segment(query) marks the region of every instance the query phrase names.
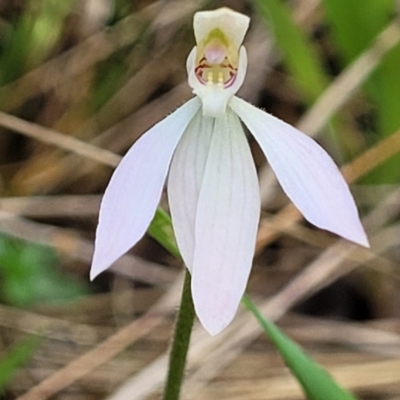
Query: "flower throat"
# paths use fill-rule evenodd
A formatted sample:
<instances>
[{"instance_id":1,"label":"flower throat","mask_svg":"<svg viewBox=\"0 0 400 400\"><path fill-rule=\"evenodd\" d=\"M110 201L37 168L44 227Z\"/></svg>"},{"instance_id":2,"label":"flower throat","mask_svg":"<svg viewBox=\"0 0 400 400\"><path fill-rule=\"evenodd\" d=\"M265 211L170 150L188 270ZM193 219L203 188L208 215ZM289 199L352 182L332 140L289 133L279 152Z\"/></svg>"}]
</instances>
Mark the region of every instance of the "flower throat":
<instances>
[{"instance_id":1,"label":"flower throat","mask_svg":"<svg viewBox=\"0 0 400 400\"><path fill-rule=\"evenodd\" d=\"M214 28L210 33L206 39L198 46L196 61L195 74L199 81L201 83L205 85L217 85L224 88L230 87L235 81L237 74L237 70L238 54L220 29Z\"/></svg>"}]
</instances>

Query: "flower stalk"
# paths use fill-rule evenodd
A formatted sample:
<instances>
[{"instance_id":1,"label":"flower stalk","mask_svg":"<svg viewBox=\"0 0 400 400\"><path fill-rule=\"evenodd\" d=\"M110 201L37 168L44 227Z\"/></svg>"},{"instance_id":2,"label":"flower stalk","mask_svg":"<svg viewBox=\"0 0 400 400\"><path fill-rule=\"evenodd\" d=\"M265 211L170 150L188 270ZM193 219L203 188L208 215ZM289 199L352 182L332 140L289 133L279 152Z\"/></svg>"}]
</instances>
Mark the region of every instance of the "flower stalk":
<instances>
[{"instance_id":1,"label":"flower stalk","mask_svg":"<svg viewBox=\"0 0 400 400\"><path fill-rule=\"evenodd\" d=\"M172 345L170 355L169 365L167 379L163 396L163 400L178 400L182 384L190 340L195 314L191 291L191 276L188 270L186 271L180 306L178 313Z\"/></svg>"}]
</instances>

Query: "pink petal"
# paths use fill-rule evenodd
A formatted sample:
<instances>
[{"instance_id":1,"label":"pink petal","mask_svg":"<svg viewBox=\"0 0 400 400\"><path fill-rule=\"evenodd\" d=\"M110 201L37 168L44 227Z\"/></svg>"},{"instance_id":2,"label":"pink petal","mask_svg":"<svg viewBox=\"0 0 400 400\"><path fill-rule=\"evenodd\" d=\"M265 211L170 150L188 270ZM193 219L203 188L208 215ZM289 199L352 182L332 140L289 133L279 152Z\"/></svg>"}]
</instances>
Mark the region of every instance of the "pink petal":
<instances>
[{"instance_id":1,"label":"pink petal","mask_svg":"<svg viewBox=\"0 0 400 400\"><path fill-rule=\"evenodd\" d=\"M200 107L200 101L196 97L186 103L165 119L158 123L139 139L124 157L114 173L106 190L100 207L99 222L96 233L95 249L92 263L91 274L92 279L107 268L134 245L144 234L154 216L160 197L173 153L184 131L191 120Z\"/></svg>"},{"instance_id":2,"label":"pink petal","mask_svg":"<svg viewBox=\"0 0 400 400\"><path fill-rule=\"evenodd\" d=\"M328 154L313 140L290 125L260 110L241 99L236 97L231 100L230 105L246 125L259 144L285 192L302 213L306 219L318 227L335 233L347 239L369 248L368 240L361 224L356 206L347 184L336 166Z\"/></svg>"},{"instance_id":3,"label":"pink petal","mask_svg":"<svg viewBox=\"0 0 400 400\"><path fill-rule=\"evenodd\" d=\"M260 203L257 175L248 144L239 120L229 109L224 117L216 118L199 194L195 225L195 245L192 270L192 294L197 315L204 328L212 335L219 333L230 323L234 316L246 286L252 263L259 217Z\"/></svg>"},{"instance_id":4,"label":"pink petal","mask_svg":"<svg viewBox=\"0 0 400 400\"><path fill-rule=\"evenodd\" d=\"M212 134L214 129L215 119L213 118L203 117L200 110L190 123L178 145L172 160L168 182L168 195L170 208L175 234L180 251L187 267L191 272L193 263L195 224L198 198L207 158Z\"/></svg>"}]
</instances>

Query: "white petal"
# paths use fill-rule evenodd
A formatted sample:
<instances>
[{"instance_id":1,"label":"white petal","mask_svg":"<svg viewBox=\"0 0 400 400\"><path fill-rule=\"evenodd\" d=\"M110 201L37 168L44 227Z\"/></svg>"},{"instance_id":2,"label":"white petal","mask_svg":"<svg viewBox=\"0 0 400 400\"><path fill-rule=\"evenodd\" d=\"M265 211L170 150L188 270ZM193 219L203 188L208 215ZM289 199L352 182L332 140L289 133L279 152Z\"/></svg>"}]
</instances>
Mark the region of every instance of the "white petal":
<instances>
[{"instance_id":1,"label":"white petal","mask_svg":"<svg viewBox=\"0 0 400 400\"><path fill-rule=\"evenodd\" d=\"M199 99L195 98L186 103L165 119L158 123L139 139L124 157L114 173L106 190L100 207L99 222L96 233L95 249L92 263L91 274L92 279L107 268L134 245L144 234L153 217L162 192L163 186L174 150L188 124L200 107Z\"/></svg>"},{"instance_id":2,"label":"white petal","mask_svg":"<svg viewBox=\"0 0 400 400\"><path fill-rule=\"evenodd\" d=\"M345 238L367 247L369 246L367 237L361 224L356 206L347 184L336 166L328 154L313 140L290 125L270 115L239 98L235 97L231 100L230 105L246 125L259 144L285 192L308 221L319 227L335 233Z\"/></svg>"},{"instance_id":3,"label":"white petal","mask_svg":"<svg viewBox=\"0 0 400 400\"><path fill-rule=\"evenodd\" d=\"M239 60L236 78L233 84L229 87L225 87L216 84L206 85L200 82L196 76L195 71L195 64L197 47L194 47L190 53L187 60L188 85L193 89L193 93L197 95L201 98L203 107L202 106L204 116L217 117L225 113L227 104L240 88L242 85L246 75L247 67L247 54L246 49L242 46L239 52Z\"/></svg>"},{"instance_id":4,"label":"white petal","mask_svg":"<svg viewBox=\"0 0 400 400\"><path fill-rule=\"evenodd\" d=\"M216 119L206 163L197 206L195 236L195 246L192 271L192 294L197 315L205 329L211 334L217 334L227 326L233 318L246 286L251 267L259 218L260 202L257 175L248 144L239 119L228 109L226 115Z\"/></svg>"},{"instance_id":5,"label":"white petal","mask_svg":"<svg viewBox=\"0 0 400 400\"><path fill-rule=\"evenodd\" d=\"M198 197L206 163L212 134L215 122L214 118L203 117L201 109L193 119L186 130L179 143L172 160L168 182L168 193L170 208L176 239L181 253L187 267L191 272L193 262L195 223Z\"/></svg>"},{"instance_id":6,"label":"white petal","mask_svg":"<svg viewBox=\"0 0 400 400\"><path fill-rule=\"evenodd\" d=\"M201 43L208 35L212 30L218 28L223 32L234 45L237 50L239 49L248 28L250 20L250 18L244 15L225 7L210 11L203 11L195 13L194 18L194 32L197 44Z\"/></svg>"}]
</instances>

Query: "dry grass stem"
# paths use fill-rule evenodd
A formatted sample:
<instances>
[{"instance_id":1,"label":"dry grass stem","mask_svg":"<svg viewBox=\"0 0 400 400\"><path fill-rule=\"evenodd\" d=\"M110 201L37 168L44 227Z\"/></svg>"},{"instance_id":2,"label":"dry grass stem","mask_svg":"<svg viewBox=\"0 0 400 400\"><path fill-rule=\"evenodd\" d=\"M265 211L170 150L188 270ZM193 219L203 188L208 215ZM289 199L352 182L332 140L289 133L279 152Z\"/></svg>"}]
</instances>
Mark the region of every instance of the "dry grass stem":
<instances>
[{"instance_id":1,"label":"dry grass stem","mask_svg":"<svg viewBox=\"0 0 400 400\"><path fill-rule=\"evenodd\" d=\"M400 26L396 19L377 37L374 44L363 53L343 72L336 78L320 97L310 110L304 115L298 123L296 127L314 137L327 123L332 116L342 107L344 106L354 93L365 81L370 74L374 71L381 61L400 41Z\"/></svg>"},{"instance_id":2,"label":"dry grass stem","mask_svg":"<svg viewBox=\"0 0 400 400\"><path fill-rule=\"evenodd\" d=\"M39 223L15 216L15 215L0 211L0 215L1 231L6 234L32 243L36 243L51 247L68 259L80 261L90 264L93 252L93 241L82 238L73 230L69 229L65 229L52 225ZM176 273L155 263L151 262L129 254L126 254L117 261L111 269L117 273L121 274L134 280L162 286L167 286L175 280Z\"/></svg>"},{"instance_id":3,"label":"dry grass stem","mask_svg":"<svg viewBox=\"0 0 400 400\"><path fill-rule=\"evenodd\" d=\"M26 136L71 152L93 161L113 167L116 167L120 159L120 157L108 150L98 148L82 141L58 132L52 129L45 128L37 124L25 121L21 119L2 112L0 112L0 126L22 134Z\"/></svg>"}]
</instances>

